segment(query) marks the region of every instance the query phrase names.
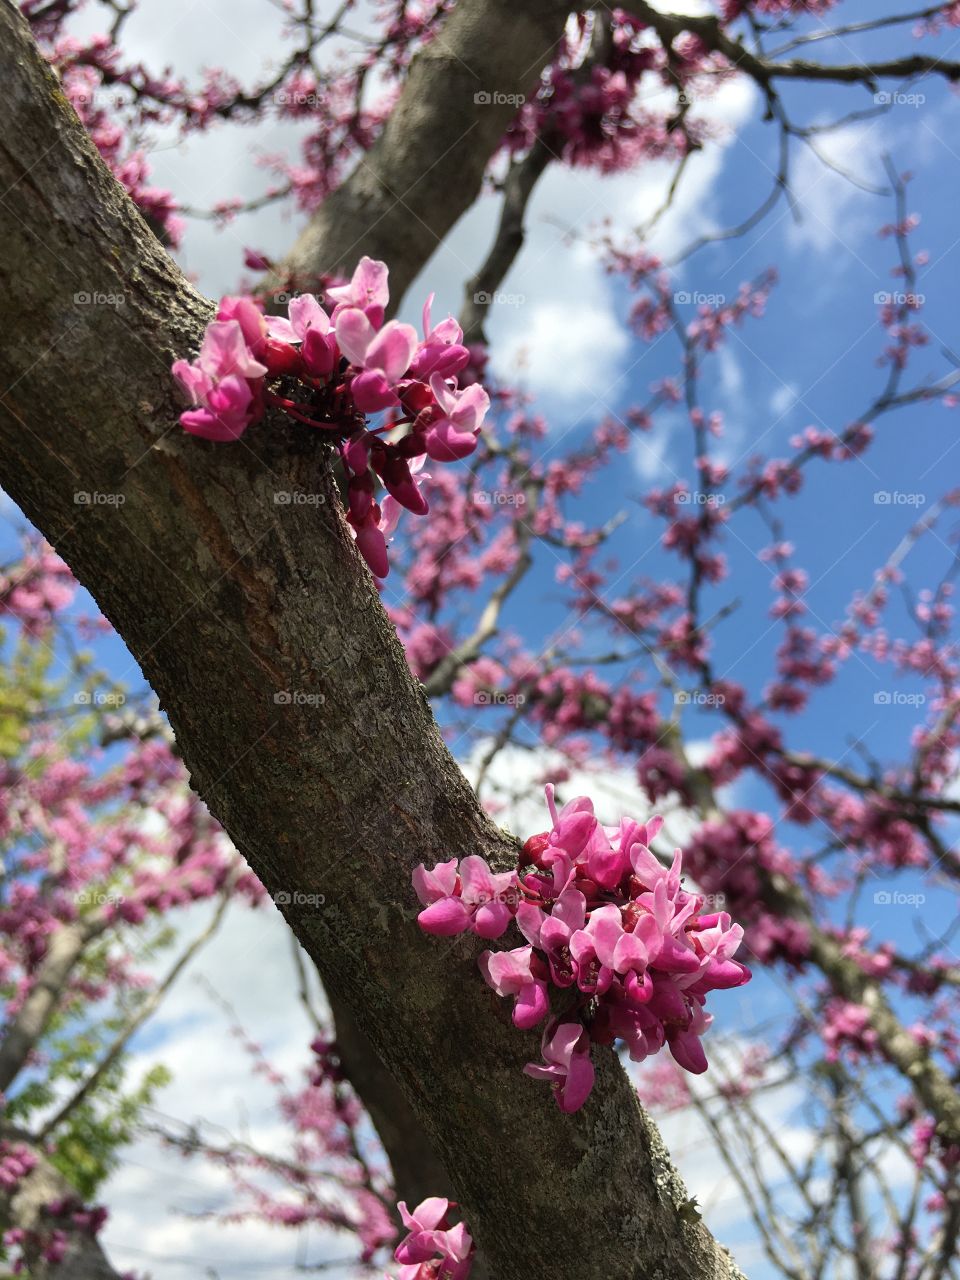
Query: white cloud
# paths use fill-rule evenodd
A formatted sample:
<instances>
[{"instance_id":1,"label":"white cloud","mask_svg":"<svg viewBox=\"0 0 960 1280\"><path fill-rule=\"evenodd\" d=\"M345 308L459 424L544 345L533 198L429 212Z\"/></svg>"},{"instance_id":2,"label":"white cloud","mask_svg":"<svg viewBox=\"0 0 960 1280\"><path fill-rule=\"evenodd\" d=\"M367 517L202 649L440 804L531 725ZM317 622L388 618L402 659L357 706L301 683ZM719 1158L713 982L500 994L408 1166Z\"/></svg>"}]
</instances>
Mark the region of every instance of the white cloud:
<instances>
[{"instance_id":1,"label":"white cloud","mask_svg":"<svg viewBox=\"0 0 960 1280\"><path fill-rule=\"evenodd\" d=\"M505 304L493 307L488 327L497 373L515 380L521 367L520 384L536 394L555 425L567 427L583 419L591 420L622 401L631 374L647 348L625 339L623 308L591 242L608 218L618 228L635 228L647 223L663 202L676 166L668 161L651 161L632 172L603 178L592 171L555 167L548 170L536 188L527 211L525 246L501 286ZM695 237L716 227L713 195L723 164L724 150L756 106L756 89L745 79L733 81L701 106L701 113L725 130L724 137L691 158L673 205L658 224L650 243L665 258L679 252ZM437 314L460 311L463 282L477 270L493 240L500 201L485 197L462 219L413 286L404 313L413 321L422 297L431 290L437 291ZM524 352L530 352L525 367L518 365Z\"/></svg>"},{"instance_id":2,"label":"white cloud","mask_svg":"<svg viewBox=\"0 0 960 1280\"><path fill-rule=\"evenodd\" d=\"M525 318L523 329L506 348L498 346L494 354L494 368L507 379L521 382L541 398L575 399L586 410L599 401L603 403L605 391L616 379L623 356L630 345L630 339L611 307L598 302L578 303L574 295L565 300L546 300L530 304L530 314Z\"/></svg>"},{"instance_id":3,"label":"white cloud","mask_svg":"<svg viewBox=\"0 0 960 1280\"><path fill-rule=\"evenodd\" d=\"M643 432L634 432L631 440L630 458L637 475L647 484L671 484L683 479L684 465L673 454L673 443L681 439L684 429L690 430L686 419L676 413L660 412L657 417L656 428Z\"/></svg>"},{"instance_id":4,"label":"white cloud","mask_svg":"<svg viewBox=\"0 0 960 1280\"><path fill-rule=\"evenodd\" d=\"M267 1150L281 1151L286 1130L277 1113L275 1089L254 1072L252 1059L230 1033L231 1017L216 1000L226 1001L249 1038L262 1045L270 1063L295 1083L308 1063L312 1027L297 997L289 930L272 905L253 911L239 905L230 909L219 932L175 985L153 1020L137 1038L130 1064L130 1080L138 1080L152 1065L163 1064L173 1072L173 1080L155 1098L156 1111L181 1123L202 1122L217 1138L242 1137ZM111 1213L102 1239L116 1265L149 1272L157 1280L193 1280L202 1275L280 1274L293 1267L304 1241L295 1233L257 1222L225 1225L195 1215L236 1206L231 1181L221 1168L202 1158L186 1159L146 1136L122 1152L122 1163L101 1194ZM178 914L175 922L182 945L202 930L210 908L198 905ZM348 1256L349 1244L314 1232L310 1258ZM350 1274L347 1268L329 1273L338 1280Z\"/></svg>"},{"instance_id":5,"label":"white cloud","mask_svg":"<svg viewBox=\"0 0 960 1280\"><path fill-rule=\"evenodd\" d=\"M835 275L838 266L850 258L858 256L854 247L878 222L876 197L862 186L883 186L885 181L880 162L882 149L889 144L889 137L874 123L853 124L822 135L817 141L818 156L806 145L796 152L790 178L790 188L801 219L788 222L787 241L795 250L830 255L830 276Z\"/></svg>"},{"instance_id":6,"label":"white cloud","mask_svg":"<svg viewBox=\"0 0 960 1280\"><path fill-rule=\"evenodd\" d=\"M769 411L775 418L780 419L787 416L795 407L800 397L798 387L793 383L783 383L770 395L769 406Z\"/></svg>"}]
</instances>

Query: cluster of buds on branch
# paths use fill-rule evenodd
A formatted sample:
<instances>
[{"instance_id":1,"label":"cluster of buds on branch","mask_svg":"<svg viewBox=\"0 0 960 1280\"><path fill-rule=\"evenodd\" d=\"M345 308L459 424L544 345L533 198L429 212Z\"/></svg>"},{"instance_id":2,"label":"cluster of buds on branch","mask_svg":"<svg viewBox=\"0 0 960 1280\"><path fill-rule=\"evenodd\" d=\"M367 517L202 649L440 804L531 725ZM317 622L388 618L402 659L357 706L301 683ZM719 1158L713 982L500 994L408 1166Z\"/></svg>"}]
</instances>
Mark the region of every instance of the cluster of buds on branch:
<instances>
[{"instance_id":1,"label":"cluster of buds on branch","mask_svg":"<svg viewBox=\"0 0 960 1280\"><path fill-rule=\"evenodd\" d=\"M476 382L460 389L456 377L471 360L460 326L451 316L431 328L431 296L424 306L422 339L411 325L384 318L389 296L386 264L364 257L349 283L327 289L330 314L312 294L300 294L289 301L287 317L267 317L252 297L223 297L215 321L208 325L197 360L176 360L172 370L193 403L179 418L186 431L217 443L235 441L270 408L281 410L297 422L325 432L338 449L347 477L348 519L361 554L377 578L388 575L386 536L394 530L402 508L423 516L429 509L416 477L427 457L438 463L462 459L472 453L490 402L486 391ZM376 499L376 476L389 495L381 505ZM376 426L368 426L370 415L386 413Z\"/></svg>"},{"instance_id":2,"label":"cluster of buds on branch","mask_svg":"<svg viewBox=\"0 0 960 1280\"><path fill-rule=\"evenodd\" d=\"M553 828L526 840L515 871L494 872L479 855L415 869L413 884L424 908L417 919L425 932L446 937L471 932L487 940L501 937L513 919L529 945L506 951L485 951L478 960L485 979L498 995L514 997L513 1023L522 1030L539 1025L550 1011L550 986L562 993L542 1035L543 1064L527 1064L526 1074L550 1082L563 1112L578 1111L592 1090L594 1075L589 1046L623 1041L633 1061L642 1061L667 1045L676 1061L689 1072L702 1073L708 1064L699 1038L713 1020L703 1009L709 991L737 987L750 980L750 971L734 958L744 932L726 913L703 913L704 897L682 889L680 850L676 850L670 867L665 867L648 847L663 825L658 817L643 825L624 817L616 828L601 825L587 796L573 799L558 812L551 784L545 791Z\"/></svg>"}]
</instances>

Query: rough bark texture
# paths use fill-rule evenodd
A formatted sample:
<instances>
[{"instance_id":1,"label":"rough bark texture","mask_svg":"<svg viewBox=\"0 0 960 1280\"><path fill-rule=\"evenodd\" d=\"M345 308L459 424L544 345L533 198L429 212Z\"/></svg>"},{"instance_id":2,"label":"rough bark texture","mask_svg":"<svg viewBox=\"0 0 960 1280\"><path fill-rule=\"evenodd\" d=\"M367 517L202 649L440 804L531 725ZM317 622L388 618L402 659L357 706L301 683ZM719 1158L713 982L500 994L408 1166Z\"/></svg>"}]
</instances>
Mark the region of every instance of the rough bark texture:
<instances>
[{"instance_id":1,"label":"rough bark texture","mask_svg":"<svg viewBox=\"0 0 960 1280\"><path fill-rule=\"evenodd\" d=\"M16 1015L5 1025L0 1042L0 1094L8 1090L26 1063L33 1049L44 1033L55 1010L65 984L87 945L99 930L84 922L62 927L54 934L35 977L31 992Z\"/></svg>"},{"instance_id":2,"label":"rough bark texture","mask_svg":"<svg viewBox=\"0 0 960 1280\"><path fill-rule=\"evenodd\" d=\"M31 1147L37 1163L31 1172L19 1183L13 1196L0 1196L0 1221L13 1224L29 1233L23 1249L30 1280L120 1280L120 1275L113 1267L97 1240L85 1231L75 1229L68 1218L51 1218L45 1211L46 1205L75 1197L74 1190L66 1179L37 1148ZM43 1243L54 1226L62 1231L66 1239L64 1256L58 1262L48 1262L44 1257Z\"/></svg>"},{"instance_id":3,"label":"rough bark texture","mask_svg":"<svg viewBox=\"0 0 960 1280\"><path fill-rule=\"evenodd\" d=\"M436 1155L420 1123L395 1079L383 1066L349 1006L331 995L330 1004L335 1021L337 1046L341 1063L349 1080L368 1112L389 1159L397 1198L413 1206L432 1194L453 1198L453 1191L446 1171Z\"/></svg>"},{"instance_id":4,"label":"rough bark texture","mask_svg":"<svg viewBox=\"0 0 960 1280\"><path fill-rule=\"evenodd\" d=\"M614 1055L597 1052L598 1087L575 1117L561 1116L546 1090L521 1076L522 1064L537 1053L537 1035L519 1033L476 971L476 942L424 939L414 923L410 872L417 862L478 852L507 863L516 846L487 819L448 752L342 520L324 446L317 435L266 420L233 447L206 445L181 433L169 370L173 357L196 349L210 306L187 284L98 159L10 0L0 0L0 65L6 117L0 144L0 387L0 483L55 544L130 646L168 713L194 785L281 906L335 999L345 1002L410 1103L447 1170L496 1280L612 1280L653 1276L730 1280L741 1273L685 1206L686 1191ZM322 501L277 505L275 494L308 490ZM501 30L487 34L501 48L510 44L506 9ZM77 500L77 495L123 495L124 503Z\"/></svg>"}]
</instances>

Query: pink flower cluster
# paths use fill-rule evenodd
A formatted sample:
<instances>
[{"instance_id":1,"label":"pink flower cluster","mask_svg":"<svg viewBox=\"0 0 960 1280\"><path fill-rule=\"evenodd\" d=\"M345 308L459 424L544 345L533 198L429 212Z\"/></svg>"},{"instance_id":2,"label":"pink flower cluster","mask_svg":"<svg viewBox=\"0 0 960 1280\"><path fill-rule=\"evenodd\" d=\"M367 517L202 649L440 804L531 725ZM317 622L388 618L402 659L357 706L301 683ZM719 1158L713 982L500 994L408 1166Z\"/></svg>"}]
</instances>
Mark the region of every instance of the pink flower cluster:
<instances>
[{"instance_id":1,"label":"pink flower cluster","mask_svg":"<svg viewBox=\"0 0 960 1280\"><path fill-rule=\"evenodd\" d=\"M8 1193L33 1170L38 1162L33 1152L25 1145L0 1140L0 1189L4 1194Z\"/></svg>"},{"instance_id":2,"label":"pink flower cluster","mask_svg":"<svg viewBox=\"0 0 960 1280\"><path fill-rule=\"evenodd\" d=\"M109 1213L103 1206L88 1208L76 1197L68 1197L43 1204L39 1227L29 1230L19 1227L11 1228L3 1234L2 1242L5 1247L19 1252L12 1265L12 1273L16 1275L25 1274L27 1252L37 1253L54 1269L66 1258L70 1242L69 1228L71 1233L83 1233L94 1239L103 1228Z\"/></svg>"},{"instance_id":3,"label":"pink flower cluster","mask_svg":"<svg viewBox=\"0 0 960 1280\"><path fill-rule=\"evenodd\" d=\"M377 577L388 575L386 536L394 530L402 508L422 516L429 510L416 476L426 456L438 463L461 459L473 452L490 399L477 382L460 388L456 377L471 361L460 327L452 317L431 326L432 294L424 306L422 339L411 325L384 318L389 296L386 264L363 257L349 284L328 288L329 313L312 294L297 295L289 302L287 318L265 316L251 297L224 297L193 364L178 359L172 370L193 403L179 418L186 431L216 442L234 441L270 407L280 409L298 422L327 432L338 448L347 477L348 517L359 551ZM375 499L377 477L389 495L382 505ZM368 416L386 411L386 417L375 427L368 426ZM285 380L284 395L270 388L270 384Z\"/></svg>"},{"instance_id":4,"label":"pink flower cluster","mask_svg":"<svg viewBox=\"0 0 960 1280\"><path fill-rule=\"evenodd\" d=\"M471 1236L462 1222L448 1227L449 1211L455 1204L441 1197L429 1197L411 1212L403 1201L397 1207L408 1233L395 1250L395 1259L402 1264L399 1271L399 1280L466 1280L472 1268L475 1250Z\"/></svg>"},{"instance_id":5,"label":"pink flower cluster","mask_svg":"<svg viewBox=\"0 0 960 1280\"><path fill-rule=\"evenodd\" d=\"M554 827L527 840L516 871L494 873L479 855L415 869L412 882L424 908L417 917L423 931L446 937L470 931L485 939L500 938L514 919L528 944L510 951L484 951L478 962L487 983L500 995L514 998L513 1024L529 1030L548 1017L550 988L564 992L562 1016L549 1016L542 1037L543 1062L525 1067L527 1075L551 1082L561 1111L579 1110L594 1086L590 1043L624 1043L634 1061L641 1061L668 1045L676 1061L690 1072L702 1073L708 1065L699 1038L713 1020L703 1009L709 991L737 987L749 981L751 972L734 958L744 932L726 913L703 913L704 897L682 889L680 850L666 868L649 849L662 824L657 817L645 825L624 817L616 828L601 825L587 796L573 799L558 812L550 784L545 793Z\"/></svg>"}]
</instances>

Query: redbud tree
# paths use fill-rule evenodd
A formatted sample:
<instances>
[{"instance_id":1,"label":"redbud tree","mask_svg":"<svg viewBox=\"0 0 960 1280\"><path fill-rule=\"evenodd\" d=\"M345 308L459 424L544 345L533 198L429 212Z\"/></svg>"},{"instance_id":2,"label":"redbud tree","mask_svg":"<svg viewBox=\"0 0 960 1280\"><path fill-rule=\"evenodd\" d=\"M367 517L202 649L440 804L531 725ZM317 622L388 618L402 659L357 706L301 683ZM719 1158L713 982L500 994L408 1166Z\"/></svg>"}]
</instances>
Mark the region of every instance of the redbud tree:
<instances>
[{"instance_id":1,"label":"redbud tree","mask_svg":"<svg viewBox=\"0 0 960 1280\"><path fill-rule=\"evenodd\" d=\"M139 983L135 964L170 910L188 901L273 898L325 989L306 1079L290 1082L247 1046L275 1084L291 1147L268 1151L169 1130L165 1138L232 1171L239 1213L342 1232L364 1272L421 1280L744 1275L934 1280L954 1275L960 1226L955 817L960 694L952 599L957 568L951 422L960 371L937 302L954 244L924 244L913 194L959 75L956 2L911 11L844 0L734 0L672 9L666 0L576 11L555 1L285 5L286 37L254 84L223 66L196 80L129 53L134 5L81 6L70 0L6 0L0 10L3 81L0 483L43 537L0 580L13 631L3 837L13 871L3 885L2 1210L10 1263L40 1277L118 1275L99 1242L98 1186L149 1098L124 1083L123 1053L166 987ZM585 304L562 320L598 361L570 424L498 356L495 332L540 186L565 170L596 194L591 218L563 228L556 253L587 255L608 274L620 322L612 335ZM867 120L890 142L872 191L869 318L848 334L811 281L786 292L755 252L793 205L798 170L854 180L827 139ZM164 712L57 723L58 693L37 648L81 625L63 614L75 577L125 642ZM263 192L201 207L154 183L150 150L162 142L263 122L291 132L288 153L262 157ZM702 163L727 163L720 100L747 87L761 141L732 222L703 225L674 251L657 239ZM735 390L746 405L772 367L783 390L808 349L857 390L785 433L731 422L720 391L736 350L751 369ZM651 1113L690 1115L737 1191L751 1234L739 1267L677 1175ZM281 254L250 244L211 300L176 265L189 219L231 228L275 205L294 214L297 234ZM491 240L471 242L459 316L436 305L430 276L462 216L495 204ZM606 218L604 178L642 178L655 165L670 175L640 222ZM64 679L74 709L103 684L78 660ZM610 386L603 347L630 353L631 380ZM561 350L544 352L560 397L571 396ZM786 336L771 351L757 335L779 315Z\"/></svg>"}]
</instances>

